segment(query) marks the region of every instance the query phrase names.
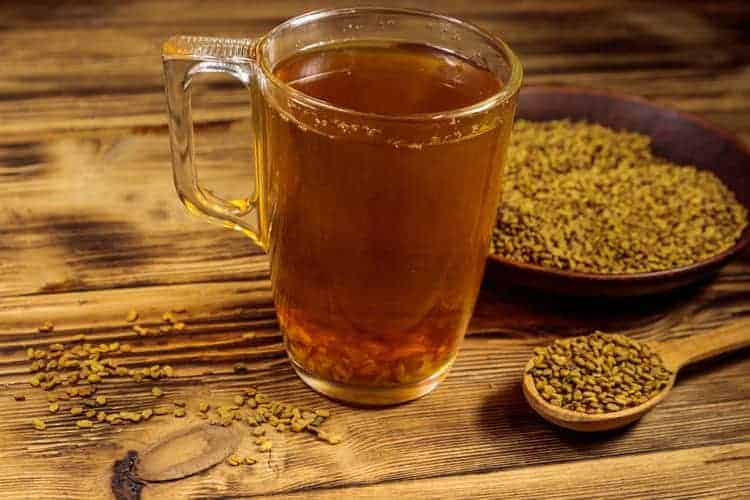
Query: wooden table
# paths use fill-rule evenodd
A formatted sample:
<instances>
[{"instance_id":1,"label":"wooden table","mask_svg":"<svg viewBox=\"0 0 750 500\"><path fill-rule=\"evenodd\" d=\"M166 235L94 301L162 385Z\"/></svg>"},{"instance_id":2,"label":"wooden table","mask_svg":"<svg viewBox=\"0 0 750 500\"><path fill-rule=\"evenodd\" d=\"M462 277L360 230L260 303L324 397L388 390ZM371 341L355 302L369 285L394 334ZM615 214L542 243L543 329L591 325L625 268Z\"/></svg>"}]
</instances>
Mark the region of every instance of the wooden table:
<instances>
[{"instance_id":1,"label":"wooden table","mask_svg":"<svg viewBox=\"0 0 750 500\"><path fill-rule=\"evenodd\" d=\"M113 464L131 450L140 451L172 430L199 422L193 408L202 397L230 397L249 385L301 406L331 408L346 441L335 447L295 433L278 434L268 459L251 468L223 465L178 482L146 485L142 498L197 498L269 495L296 498L431 498L744 497L750 496L750 360L746 351L696 367L684 375L668 399L634 427L605 435L580 435L555 429L530 412L520 393L519 373L532 348L557 338L599 329L624 332L640 339L663 339L695 334L750 313L750 254L733 261L712 283L655 299L608 303L555 298L485 283L467 339L450 377L431 395L408 405L382 410L348 409L312 393L296 378L285 358L270 295L268 259L246 239L185 215L172 186L159 52L160 41L173 33L256 36L290 16L321 6L356 2L261 1L193 2L140 1L104 2L3 2L0 13L0 347L0 498L112 498ZM602 88L639 95L701 115L750 140L750 11L745 2L621 2L582 0L561 2L473 0L380 2L434 9L464 17L502 35L523 58L527 84L560 84ZM134 351L117 356L124 367L171 363L176 376L158 384L165 392L164 400L187 399L187 418L160 417L143 424L76 429L66 401L57 415L48 413L45 392L30 387L26 347L47 348L52 343L74 344L81 333L91 343L131 342ZM247 182L248 128L246 93L230 80L213 80L196 97L199 160L207 182L221 192L240 195ZM99 386L114 409L138 409L152 404L151 385L113 377ZM139 338L124 318L131 308L156 325L162 312L179 305L187 308L184 332ZM45 431L34 430L30 421L39 416L48 423ZM36 332L46 320L55 323L54 332ZM236 362L248 363L246 374L232 371ZM15 401L10 394L25 394L26 401Z\"/></svg>"}]
</instances>

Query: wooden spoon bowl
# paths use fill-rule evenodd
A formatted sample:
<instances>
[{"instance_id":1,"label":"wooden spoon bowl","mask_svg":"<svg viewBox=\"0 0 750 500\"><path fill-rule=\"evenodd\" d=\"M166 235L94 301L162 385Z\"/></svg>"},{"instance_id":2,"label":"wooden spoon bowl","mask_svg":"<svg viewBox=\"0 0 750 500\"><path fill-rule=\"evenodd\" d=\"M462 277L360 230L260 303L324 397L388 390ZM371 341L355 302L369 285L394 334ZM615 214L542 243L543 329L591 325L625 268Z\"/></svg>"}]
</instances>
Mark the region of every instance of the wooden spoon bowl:
<instances>
[{"instance_id":1,"label":"wooden spoon bowl","mask_svg":"<svg viewBox=\"0 0 750 500\"><path fill-rule=\"evenodd\" d=\"M533 365L533 359L529 360L524 370L522 385L525 398L531 407L546 420L561 427L582 432L594 432L611 430L625 426L639 419L664 399L674 385L678 371L686 365L730 351L750 346L750 319L743 319L708 333L665 342L654 342L648 344L662 359L665 366L673 374L666 387L654 397L640 405L615 412L599 414L588 414L565 409L551 404L544 400L537 390L532 377L529 372Z\"/></svg>"},{"instance_id":2,"label":"wooden spoon bowl","mask_svg":"<svg viewBox=\"0 0 750 500\"><path fill-rule=\"evenodd\" d=\"M679 164L690 164L713 172L734 192L739 202L750 210L750 150L733 135L696 116L653 104L641 98L619 95L598 91L564 87L529 87L522 90L519 97L518 118L536 121L567 119L597 123L610 127L638 132L650 136L653 153ZM493 254L489 256L487 275L490 280L500 283L517 284L566 295L610 297L635 296L668 291L709 277L750 244L750 227L747 227L733 247L709 259L690 265L664 271L627 274L600 274L560 270L537 265L514 262Z\"/></svg>"}]
</instances>

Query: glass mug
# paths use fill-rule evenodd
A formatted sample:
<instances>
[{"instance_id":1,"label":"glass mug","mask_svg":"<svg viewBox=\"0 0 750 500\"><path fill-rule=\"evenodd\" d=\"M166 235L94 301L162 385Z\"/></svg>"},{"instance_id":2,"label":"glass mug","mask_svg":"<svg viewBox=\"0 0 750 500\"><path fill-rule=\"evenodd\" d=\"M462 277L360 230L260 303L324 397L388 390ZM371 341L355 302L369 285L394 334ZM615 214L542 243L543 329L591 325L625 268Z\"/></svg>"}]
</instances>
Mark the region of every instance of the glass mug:
<instances>
[{"instance_id":1,"label":"glass mug","mask_svg":"<svg viewBox=\"0 0 750 500\"><path fill-rule=\"evenodd\" d=\"M500 192L500 182L521 79L521 65L507 45L480 28L456 19L423 11L383 8L355 8L317 11L288 20L257 40L177 36L164 43L163 54L175 186L186 209L247 235L269 254L274 302L289 358L300 378L317 392L345 402L369 405L393 404L415 399L431 391L447 375L465 333L479 290ZM254 137L254 193L246 199L224 200L199 185L194 162L190 91L193 75L217 71L234 76L249 89ZM364 109L344 104L363 85L373 84L374 94L363 102ZM370 78L345 84L325 78L358 77L358 67L371 71ZM377 95L378 86L391 85L388 95ZM430 103L430 92L444 100Z\"/></svg>"}]
</instances>

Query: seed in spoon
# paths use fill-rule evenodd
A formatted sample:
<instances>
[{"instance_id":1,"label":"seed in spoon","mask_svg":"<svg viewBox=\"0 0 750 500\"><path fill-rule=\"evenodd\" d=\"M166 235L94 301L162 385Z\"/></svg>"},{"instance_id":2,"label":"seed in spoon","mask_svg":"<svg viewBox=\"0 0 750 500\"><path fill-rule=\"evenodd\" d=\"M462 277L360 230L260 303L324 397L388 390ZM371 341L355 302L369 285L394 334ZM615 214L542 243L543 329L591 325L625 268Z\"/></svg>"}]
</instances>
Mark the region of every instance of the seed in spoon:
<instances>
[{"instance_id":1,"label":"seed in spoon","mask_svg":"<svg viewBox=\"0 0 750 500\"><path fill-rule=\"evenodd\" d=\"M541 397L551 405L582 413L610 413L637 406L657 395L668 384L672 374L664 365L660 357L646 344L638 342L623 335L597 332L591 335L558 340L549 346L535 349L531 365L527 372L531 377Z\"/></svg>"}]
</instances>

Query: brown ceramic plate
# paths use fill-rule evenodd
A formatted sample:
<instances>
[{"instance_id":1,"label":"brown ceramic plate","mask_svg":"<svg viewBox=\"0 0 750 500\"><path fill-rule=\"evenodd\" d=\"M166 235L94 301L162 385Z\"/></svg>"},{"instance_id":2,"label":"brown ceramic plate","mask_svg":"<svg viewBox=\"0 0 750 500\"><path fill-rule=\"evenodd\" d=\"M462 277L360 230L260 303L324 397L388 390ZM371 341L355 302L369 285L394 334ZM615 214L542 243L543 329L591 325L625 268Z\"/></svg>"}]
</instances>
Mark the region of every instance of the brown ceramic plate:
<instances>
[{"instance_id":1,"label":"brown ceramic plate","mask_svg":"<svg viewBox=\"0 0 750 500\"><path fill-rule=\"evenodd\" d=\"M565 87L529 87L521 91L517 117L534 121L543 121L567 118L575 121L584 120L619 129L634 131L650 136L654 153L679 164L691 164L714 172L735 194L739 202L750 209L750 150L732 134L696 116L653 104L641 98L617 95L600 91ZM517 263L491 254L487 269L488 277L495 282L523 285L565 295L614 297L634 296L663 292L710 277L732 257L750 245L750 229L746 228L734 246L710 259L691 265L658 272L608 275L558 270L535 265Z\"/></svg>"}]
</instances>

